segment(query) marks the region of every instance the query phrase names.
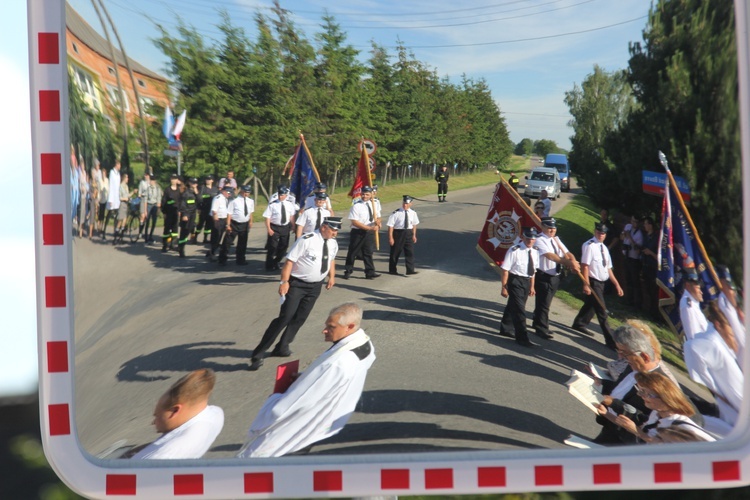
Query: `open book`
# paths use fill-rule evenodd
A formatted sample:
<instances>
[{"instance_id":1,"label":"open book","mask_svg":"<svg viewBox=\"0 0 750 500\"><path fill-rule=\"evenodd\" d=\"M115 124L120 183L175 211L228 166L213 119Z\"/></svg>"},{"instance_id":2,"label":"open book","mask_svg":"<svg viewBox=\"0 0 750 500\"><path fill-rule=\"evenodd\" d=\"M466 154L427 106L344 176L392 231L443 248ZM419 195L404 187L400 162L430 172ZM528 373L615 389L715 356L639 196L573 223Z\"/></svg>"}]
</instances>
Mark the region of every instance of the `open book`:
<instances>
[{"instance_id":1,"label":"open book","mask_svg":"<svg viewBox=\"0 0 750 500\"><path fill-rule=\"evenodd\" d=\"M571 370L571 377L566 383L569 393L577 399L593 412L597 414L596 406L603 400L603 396L595 386L593 378L577 370Z\"/></svg>"},{"instance_id":2,"label":"open book","mask_svg":"<svg viewBox=\"0 0 750 500\"><path fill-rule=\"evenodd\" d=\"M593 442L589 440L573 434L570 434L564 441L565 444L572 447L583 449L596 448L600 448L605 446Z\"/></svg>"},{"instance_id":3,"label":"open book","mask_svg":"<svg viewBox=\"0 0 750 500\"><path fill-rule=\"evenodd\" d=\"M601 380L606 380L613 381L613 378L608 370L600 366L596 365L592 363L589 363L589 368L592 374L597 378Z\"/></svg>"}]
</instances>

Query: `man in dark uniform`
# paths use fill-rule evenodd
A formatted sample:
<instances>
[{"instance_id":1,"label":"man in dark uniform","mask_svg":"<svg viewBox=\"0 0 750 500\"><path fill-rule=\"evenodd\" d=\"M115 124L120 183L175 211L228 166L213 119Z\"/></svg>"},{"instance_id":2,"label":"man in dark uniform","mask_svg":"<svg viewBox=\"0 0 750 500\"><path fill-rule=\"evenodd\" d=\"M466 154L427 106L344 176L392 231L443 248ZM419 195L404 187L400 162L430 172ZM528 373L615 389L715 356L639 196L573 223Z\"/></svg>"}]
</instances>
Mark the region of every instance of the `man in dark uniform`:
<instances>
[{"instance_id":1,"label":"man in dark uniform","mask_svg":"<svg viewBox=\"0 0 750 500\"><path fill-rule=\"evenodd\" d=\"M180 258L185 258L184 247L193 233L196 212L199 200L198 183L197 178L189 178L188 187L181 196L179 205L180 221L179 225L180 229L180 234L178 243L179 255Z\"/></svg>"},{"instance_id":2,"label":"man in dark uniform","mask_svg":"<svg viewBox=\"0 0 750 500\"><path fill-rule=\"evenodd\" d=\"M582 247L581 269L584 279L583 292L586 297L583 305L574 320L572 328L586 335L592 335L586 327L590 323L595 313L603 332L606 346L613 350L617 349L612 336L612 332L607 320L607 313L604 298L604 290L605 284L608 280L612 282L616 289L618 296L623 296L623 291L612 270L612 259L604 241L609 228L601 222L596 224L593 238L585 242Z\"/></svg>"},{"instance_id":3,"label":"man in dark uniform","mask_svg":"<svg viewBox=\"0 0 750 500\"><path fill-rule=\"evenodd\" d=\"M210 214L212 202L218 193L218 189L214 184L214 175L207 175L204 181L204 185L201 187L199 195L200 201L200 210L198 219L193 238L193 243L198 244L198 235L203 231L203 239L202 243L206 244L211 233L212 219Z\"/></svg>"},{"instance_id":4,"label":"man in dark uniform","mask_svg":"<svg viewBox=\"0 0 750 500\"><path fill-rule=\"evenodd\" d=\"M448 191L448 181L449 175L447 166L442 166L440 170L436 173L435 179L438 184L438 188L437 193L439 202L444 202Z\"/></svg>"},{"instance_id":5,"label":"man in dark uniform","mask_svg":"<svg viewBox=\"0 0 750 500\"><path fill-rule=\"evenodd\" d=\"M411 209L411 204L414 199L405 194L403 197L402 208L398 209L391 214L387 222L390 248L389 263L389 274L398 275L397 268L398 261L403 250L405 258L406 270L406 275L413 275L418 273L414 268L414 259L413 246L417 241L417 226L419 222L417 213Z\"/></svg>"},{"instance_id":6,"label":"man in dark uniform","mask_svg":"<svg viewBox=\"0 0 750 500\"><path fill-rule=\"evenodd\" d=\"M512 172L511 171L510 176L508 181L513 189L517 192L518 192L520 180L515 174L516 173Z\"/></svg>"},{"instance_id":7,"label":"man in dark uniform","mask_svg":"<svg viewBox=\"0 0 750 500\"><path fill-rule=\"evenodd\" d=\"M277 193L279 197L270 203L263 214L268 236L266 246L267 253L265 267L266 271L278 270L280 261L286 252L289 244L290 231L294 226L294 219L298 209L297 205L288 200L289 188L285 186L279 186Z\"/></svg>"},{"instance_id":8,"label":"man in dark uniform","mask_svg":"<svg viewBox=\"0 0 750 500\"><path fill-rule=\"evenodd\" d=\"M254 200L249 198L252 188L248 184L241 187L241 194L230 203L228 209L227 226L227 230L237 237L236 260L237 265L243 266L247 264L245 253L246 251L249 232L252 226L252 215L254 211Z\"/></svg>"},{"instance_id":9,"label":"man in dark uniform","mask_svg":"<svg viewBox=\"0 0 750 500\"><path fill-rule=\"evenodd\" d=\"M170 178L170 186L164 190L161 205L161 209L164 216L164 220L163 243L162 252L166 252L173 248L173 243L179 235L178 230L178 221L179 205L181 194L179 188L179 176L173 173Z\"/></svg>"},{"instance_id":10,"label":"man in dark uniform","mask_svg":"<svg viewBox=\"0 0 750 500\"><path fill-rule=\"evenodd\" d=\"M553 298L560 284L560 277L563 265L576 272L580 272L580 266L573 255L561 241L556 236L556 220L551 217L541 217L542 233L536 241L535 248L539 253L539 264L535 277L535 306L532 326L538 335L546 339L552 339L553 335L549 331L549 309Z\"/></svg>"},{"instance_id":11,"label":"man in dark uniform","mask_svg":"<svg viewBox=\"0 0 750 500\"><path fill-rule=\"evenodd\" d=\"M331 289L335 282L335 258L338 251L338 244L335 239L341 226L341 217L328 217L323 222L319 230L304 235L296 241L289 253L281 272L281 278L278 292L282 299L279 316L270 323L260 342L253 351L249 370L254 371L263 366L263 356L284 329L280 340L272 352L272 356L289 357L291 353L289 346L312 310L320 294L323 281L328 276L327 289Z\"/></svg>"},{"instance_id":12,"label":"man in dark uniform","mask_svg":"<svg viewBox=\"0 0 750 500\"><path fill-rule=\"evenodd\" d=\"M528 297L535 294L534 286L535 270L538 266L538 252L533 248L537 235L536 228L530 227L522 230L523 243L515 245L508 250L501 266L502 296L508 299L505 308L500 329L500 335L514 339L520 345L527 347L537 346L529 340L526 325L525 305ZM510 333L512 328L514 333Z\"/></svg>"},{"instance_id":13,"label":"man in dark uniform","mask_svg":"<svg viewBox=\"0 0 750 500\"><path fill-rule=\"evenodd\" d=\"M345 265L344 279L348 279L352 273L355 260L361 256L365 269L365 278L370 279L378 278L380 274L375 272L373 257L375 246L375 233L381 228L380 213L372 200L373 191L371 186L364 186L361 191L361 198L352 205L348 218L351 222L352 227L350 235L350 240Z\"/></svg>"}]
</instances>

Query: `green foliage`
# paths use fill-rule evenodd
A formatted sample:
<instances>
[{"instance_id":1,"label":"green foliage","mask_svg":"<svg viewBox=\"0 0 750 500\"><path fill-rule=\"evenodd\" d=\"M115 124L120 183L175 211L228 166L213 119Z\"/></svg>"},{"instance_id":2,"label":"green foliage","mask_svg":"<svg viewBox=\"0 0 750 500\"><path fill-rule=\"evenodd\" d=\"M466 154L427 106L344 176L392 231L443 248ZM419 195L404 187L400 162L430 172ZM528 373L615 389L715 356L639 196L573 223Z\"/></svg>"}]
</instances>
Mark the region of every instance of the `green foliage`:
<instances>
[{"instance_id":1,"label":"green foliage","mask_svg":"<svg viewBox=\"0 0 750 500\"><path fill-rule=\"evenodd\" d=\"M524 138L517 144L514 150L514 154L519 155L528 155L532 154L534 145L534 141L529 138Z\"/></svg>"},{"instance_id":2,"label":"green foliage","mask_svg":"<svg viewBox=\"0 0 750 500\"><path fill-rule=\"evenodd\" d=\"M88 172L93 168L95 159L99 159L103 168L111 169L117 158L117 152L115 146L115 139L113 131L103 116L88 107L81 92L69 73L68 85L69 89L69 107L70 141L74 148L78 158L83 161Z\"/></svg>"},{"instance_id":3,"label":"green foliage","mask_svg":"<svg viewBox=\"0 0 750 500\"><path fill-rule=\"evenodd\" d=\"M659 212L658 199L642 195L641 170L663 171L657 156L659 149L667 155L672 172L687 179L692 192L691 214L711 259L728 264L735 275L741 275L742 255L735 250L742 245L742 220L737 210L741 205L741 182L736 47L733 4L719 0L661 0L652 7L643 42L631 45L629 66L624 78L617 74L607 74L596 67L580 89L576 87L565 96L574 118L573 124L575 131L571 161L580 184L600 204L613 205L631 212Z\"/></svg>"},{"instance_id":4,"label":"green foliage","mask_svg":"<svg viewBox=\"0 0 750 500\"><path fill-rule=\"evenodd\" d=\"M554 141L546 139L542 139L534 142L534 143L532 152L546 158L546 154L562 152L561 148Z\"/></svg>"}]
</instances>

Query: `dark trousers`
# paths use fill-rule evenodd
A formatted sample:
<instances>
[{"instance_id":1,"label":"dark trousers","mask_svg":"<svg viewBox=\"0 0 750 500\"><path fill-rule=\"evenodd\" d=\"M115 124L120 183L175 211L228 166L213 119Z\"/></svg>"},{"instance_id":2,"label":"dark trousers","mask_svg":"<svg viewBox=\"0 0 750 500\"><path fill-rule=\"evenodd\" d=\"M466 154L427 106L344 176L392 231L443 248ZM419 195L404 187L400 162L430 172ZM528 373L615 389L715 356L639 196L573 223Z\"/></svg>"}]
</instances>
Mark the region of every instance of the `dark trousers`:
<instances>
[{"instance_id":1,"label":"dark trousers","mask_svg":"<svg viewBox=\"0 0 750 500\"><path fill-rule=\"evenodd\" d=\"M212 219L210 213L210 203L207 207L202 207L200 211L198 217L198 221L194 231L196 235L203 231L204 235L204 242L205 240L205 236L211 234Z\"/></svg>"},{"instance_id":2,"label":"dark trousers","mask_svg":"<svg viewBox=\"0 0 750 500\"><path fill-rule=\"evenodd\" d=\"M246 261L245 253L246 254L247 245L249 230L249 222L237 222L233 220L231 223L233 234L237 237L236 258L236 263L240 264L244 264Z\"/></svg>"},{"instance_id":3,"label":"dark trousers","mask_svg":"<svg viewBox=\"0 0 750 500\"><path fill-rule=\"evenodd\" d=\"M158 216L158 208L156 204L147 204L146 217L144 221L143 231L144 239L149 241L153 239L153 233L157 222ZM148 230L150 225L150 231Z\"/></svg>"},{"instance_id":4,"label":"dark trousers","mask_svg":"<svg viewBox=\"0 0 750 500\"><path fill-rule=\"evenodd\" d=\"M369 231L353 228L350 233L350 239L349 246L345 263L345 272L349 274L353 272L354 261L361 256L365 269L365 275L368 276L375 274L374 261L373 263L374 243L375 236L373 231Z\"/></svg>"},{"instance_id":5,"label":"dark trousers","mask_svg":"<svg viewBox=\"0 0 750 500\"><path fill-rule=\"evenodd\" d=\"M549 334L549 311L553 297L558 289L560 282L560 275L553 276L544 272L538 271L535 277L535 305L533 321L532 325L538 334Z\"/></svg>"},{"instance_id":6,"label":"dark trousers","mask_svg":"<svg viewBox=\"0 0 750 500\"><path fill-rule=\"evenodd\" d=\"M166 249L166 247L170 241L178 235L178 212L176 208L167 207L164 213L164 222L163 241L163 245Z\"/></svg>"},{"instance_id":7,"label":"dark trousers","mask_svg":"<svg viewBox=\"0 0 750 500\"><path fill-rule=\"evenodd\" d=\"M106 210L106 215L103 224L101 233L104 240L106 237L106 229L111 217L114 225L116 229L118 210Z\"/></svg>"},{"instance_id":8,"label":"dark trousers","mask_svg":"<svg viewBox=\"0 0 750 500\"><path fill-rule=\"evenodd\" d=\"M178 244L182 247L186 244L195 227L195 214L193 213L187 215L188 221L180 220L179 225L180 228Z\"/></svg>"},{"instance_id":9,"label":"dark trousers","mask_svg":"<svg viewBox=\"0 0 750 500\"><path fill-rule=\"evenodd\" d=\"M437 193L438 197L444 196L447 194L448 190L448 183L446 182L438 182L438 188Z\"/></svg>"},{"instance_id":10,"label":"dark trousers","mask_svg":"<svg viewBox=\"0 0 750 500\"><path fill-rule=\"evenodd\" d=\"M592 294L585 297L583 306L575 318L573 324L573 328L582 328L587 326L593 318L595 313L604 335L606 345L610 347L615 347L611 329L608 323L606 310L602 307L596 299L593 294L596 294L601 300L602 304L605 304L604 299L604 287L606 282L597 280L589 277Z\"/></svg>"},{"instance_id":11,"label":"dark trousers","mask_svg":"<svg viewBox=\"0 0 750 500\"><path fill-rule=\"evenodd\" d=\"M407 273L414 272L413 234L413 230L395 229L393 231L394 246L393 244L390 248L389 261L389 272L393 273L397 272L397 266L400 256L403 250L405 258L406 269Z\"/></svg>"},{"instance_id":12,"label":"dark trousers","mask_svg":"<svg viewBox=\"0 0 750 500\"><path fill-rule=\"evenodd\" d=\"M290 224L282 225L270 224L274 234L268 237L266 245L266 257L265 270L273 270L278 267L279 263L286 253L289 244Z\"/></svg>"},{"instance_id":13,"label":"dark trousers","mask_svg":"<svg viewBox=\"0 0 750 500\"><path fill-rule=\"evenodd\" d=\"M220 246L223 245L222 238L225 232L226 226L226 218L222 218L212 222L211 239L211 249L209 254L212 256L215 255Z\"/></svg>"},{"instance_id":14,"label":"dark trousers","mask_svg":"<svg viewBox=\"0 0 750 500\"><path fill-rule=\"evenodd\" d=\"M282 352L288 350L298 331L307 319L315 304L321 292L322 282L310 283L291 277L289 289L284 302L281 306L279 316L270 323L260 342L253 351L252 359L261 359L271 346L282 331L284 332L276 347L277 350Z\"/></svg>"},{"instance_id":15,"label":"dark trousers","mask_svg":"<svg viewBox=\"0 0 750 500\"><path fill-rule=\"evenodd\" d=\"M640 259L635 259L628 257L625 260L626 281L627 287L628 301L632 306L640 307L642 302L641 295L640 273L641 269L641 263Z\"/></svg>"},{"instance_id":16,"label":"dark trousers","mask_svg":"<svg viewBox=\"0 0 750 500\"><path fill-rule=\"evenodd\" d=\"M531 280L514 274L509 274L507 285L509 295L506 304L501 324L501 332L508 332L513 331L515 335L516 340L522 341L528 339L525 310L526 302L530 292Z\"/></svg>"}]
</instances>

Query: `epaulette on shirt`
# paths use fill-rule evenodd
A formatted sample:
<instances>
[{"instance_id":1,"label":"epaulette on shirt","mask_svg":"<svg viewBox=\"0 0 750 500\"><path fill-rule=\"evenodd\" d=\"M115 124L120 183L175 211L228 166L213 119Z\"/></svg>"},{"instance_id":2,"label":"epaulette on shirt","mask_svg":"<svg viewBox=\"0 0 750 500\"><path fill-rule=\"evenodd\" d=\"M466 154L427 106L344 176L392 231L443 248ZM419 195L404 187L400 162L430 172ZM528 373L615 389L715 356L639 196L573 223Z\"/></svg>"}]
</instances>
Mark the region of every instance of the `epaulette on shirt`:
<instances>
[{"instance_id":1,"label":"epaulette on shirt","mask_svg":"<svg viewBox=\"0 0 750 500\"><path fill-rule=\"evenodd\" d=\"M357 199L359 200L355 201L355 204L359 203L363 203L365 202L361 199Z\"/></svg>"},{"instance_id":2,"label":"epaulette on shirt","mask_svg":"<svg viewBox=\"0 0 750 500\"><path fill-rule=\"evenodd\" d=\"M687 297L686 301L686 305L689 307L693 306L692 305L691 298L689 297Z\"/></svg>"},{"instance_id":3,"label":"epaulette on shirt","mask_svg":"<svg viewBox=\"0 0 750 500\"><path fill-rule=\"evenodd\" d=\"M278 199L276 199L271 202L272 203L278 203L282 202Z\"/></svg>"},{"instance_id":4,"label":"epaulette on shirt","mask_svg":"<svg viewBox=\"0 0 750 500\"><path fill-rule=\"evenodd\" d=\"M308 239L314 236L314 233L311 232L311 233L304 234L302 237L302 239Z\"/></svg>"},{"instance_id":5,"label":"epaulette on shirt","mask_svg":"<svg viewBox=\"0 0 750 500\"><path fill-rule=\"evenodd\" d=\"M357 356L359 360L364 360L371 352L371 344L369 341L364 344L351 350L351 352Z\"/></svg>"},{"instance_id":6,"label":"epaulette on shirt","mask_svg":"<svg viewBox=\"0 0 750 500\"><path fill-rule=\"evenodd\" d=\"M589 245L590 244L595 243L595 240L591 239L586 241L585 245Z\"/></svg>"},{"instance_id":7,"label":"epaulette on shirt","mask_svg":"<svg viewBox=\"0 0 750 500\"><path fill-rule=\"evenodd\" d=\"M395 214L400 210L398 209L397 209L392 212L394 214Z\"/></svg>"},{"instance_id":8,"label":"epaulette on shirt","mask_svg":"<svg viewBox=\"0 0 750 500\"><path fill-rule=\"evenodd\" d=\"M517 245L519 244L512 246L510 250L513 251L517 250L521 248L521 245Z\"/></svg>"}]
</instances>

